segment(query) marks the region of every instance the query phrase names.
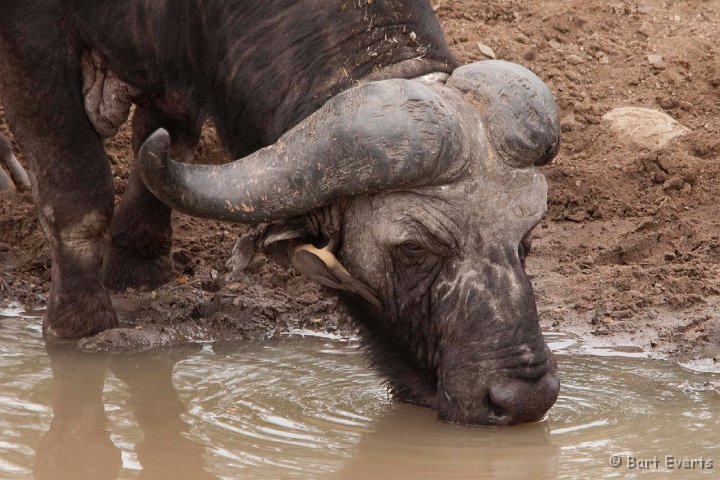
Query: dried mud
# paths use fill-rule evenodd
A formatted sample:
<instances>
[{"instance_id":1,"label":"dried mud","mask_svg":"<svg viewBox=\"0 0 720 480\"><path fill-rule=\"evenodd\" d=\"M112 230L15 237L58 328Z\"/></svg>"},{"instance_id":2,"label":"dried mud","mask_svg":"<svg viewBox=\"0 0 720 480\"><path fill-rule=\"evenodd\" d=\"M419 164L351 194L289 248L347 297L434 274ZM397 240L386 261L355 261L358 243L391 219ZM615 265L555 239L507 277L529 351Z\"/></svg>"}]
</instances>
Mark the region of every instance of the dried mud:
<instances>
[{"instance_id":1,"label":"dried mud","mask_svg":"<svg viewBox=\"0 0 720 480\"><path fill-rule=\"evenodd\" d=\"M590 343L628 345L671 356L720 358L720 72L720 5L714 1L682 1L610 2L594 0L518 1L447 0L434 2L452 48L463 62L482 60L491 55L528 66L549 84L558 99L564 135L562 150L553 165L544 169L550 185L548 216L536 230L528 269L534 283L543 327L579 333ZM141 347L193 339L238 338L262 339L300 328L345 334L354 332L346 313L333 297L292 272L275 266L258 257L243 277L227 282L225 262L243 227L175 215L177 281L154 292L129 292L114 298L122 319L137 327L111 332L82 343L88 348ZM15 300L40 308L49 288L49 255L28 193L12 197L0 197L0 303ZM636 105L666 112L692 131L652 152L623 144L601 119L612 108ZM122 194L131 164L128 128L107 143L117 192ZM204 162L220 162L226 156L208 128L197 154Z\"/></svg>"}]
</instances>

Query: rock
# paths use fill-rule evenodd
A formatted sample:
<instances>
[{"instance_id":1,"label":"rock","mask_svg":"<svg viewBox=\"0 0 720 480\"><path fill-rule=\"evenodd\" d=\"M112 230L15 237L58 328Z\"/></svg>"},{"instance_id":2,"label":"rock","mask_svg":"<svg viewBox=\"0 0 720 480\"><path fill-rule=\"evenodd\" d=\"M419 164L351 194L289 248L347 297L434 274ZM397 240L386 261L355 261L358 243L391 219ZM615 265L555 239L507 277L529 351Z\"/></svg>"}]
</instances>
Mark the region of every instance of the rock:
<instances>
[{"instance_id":1,"label":"rock","mask_svg":"<svg viewBox=\"0 0 720 480\"><path fill-rule=\"evenodd\" d=\"M577 55L573 54L566 56L566 61L571 65L577 65L583 62L582 58Z\"/></svg>"},{"instance_id":2,"label":"rock","mask_svg":"<svg viewBox=\"0 0 720 480\"><path fill-rule=\"evenodd\" d=\"M492 48L486 45L479 42L477 44L479 49L481 53L487 57L492 59L496 59L496 55Z\"/></svg>"},{"instance_id":3,"label":"rock","mask_svg":"<svg viewBox=\"0 0 720 480\"><path fill-rule=\"evenodd\" d=\"M581 75L577 72L573 70L568 70L565 75L567 79L574 83L579 83L583 80L582 79Z\"/></svg>"},{"instance_id":4,"label":"rock","mask_svg":"<svg viewBox=\"0 0 720 480\"><path fill-rule=\"evenodd\" d=\"M658 157L658 163L664 171L671 175L675 175L682 169L683 165L678 159L671 155L663 154Z\"/></svg>"},{"instance_id":5,"label":"rock","mask_svg":"<svg viewBox=\"0 0 720 480\"><path fill-rule=\"evenodd\" d=\"M665 113L650 109L634 107L621 107L606 113L602 119L610 124L611 128L622 142L633 148L642 148L653 150L662 147L675 137L687 134L690 130Z\"/></svg>"},{"instance_id":6,"label":"rock","mask_svg":"<svg viewBox=\"0 0 720 480\"><path fill-rule=\"evenodd\" d=\"M653 35L654 31L653 27L648 23L647 22L643 22L643 24L638 28L637 32L644 36L645 37L650 37Z\"/></svg>"},{"instance_id":7,"label":"rock","mask_svg":"<svg viewBox=\"0 0 720 480\"><path fill-rule=\"evenodd\" d=\"M676 190L681 190L685 184L685 179L680 176L675 176L670 178L663 183L663 190L667 191Z\"/></svg>"},{"instance_id":8,"label":"rock","mask_svg":"<svg viewBox=\"0 0 720 480\"><path fill-rule=\"evenodd\" d=\"M544 72L544 76L549 79L560 77L563 75L561 71L557 68L553 67L550 67L549 69Z\"/></svg>"},{"instance_id":9,"label":"rock","mask_svg":"<svg viewBox=\"0 0 720 480\"><path fill-rule=\"evenodd\" d=\"M577 120L574 114L572 112L562 117L561 122L561 128L562 132L569 132L577 130L581 128L582 126Z\"/></svg>"},{"instance_id":10,"label":"rock","mask_svg":"<svg viewBox=\"0 0 720 480\"><path fill-rule=\"evenodd\" d=\"M531 45L525 52L523 55L523 58L528 61L532 61L536 60L538 54L538 50L537 46L533 45Z\"/></svg>"},{"instance_id":11,"label":"rock","mask_svg":"<svg viewBox=\"0 0 720 480\"><path fill-rule=\"evenodd\" d=\"M655 172L652 177L652 180L657 184L663 184L667 179L666 175L662 173L658 172Z\"/></svg>"},{"instance_id":12,"label":"rock","mask_svg":"<svg viewBox=\"0 0 720 480\"><path fill-rule=\"evenodd\" d=\"M661 55L653 54L648 54L647 58L650 65L657 69L664 69L668 66L667 65L664 61L662 56Z\"/></svg>"},{"instance_id":13,"label":"rock","mask_svg":"<svg viewBox=\"0 0 720 480\"><path fill-rule=\"evenodd\" d=\"M529 37L521 32L520 32L513 38L519 43L524 44L528 44L531 42L530 41Z\"/></svg>"}]
</instances>

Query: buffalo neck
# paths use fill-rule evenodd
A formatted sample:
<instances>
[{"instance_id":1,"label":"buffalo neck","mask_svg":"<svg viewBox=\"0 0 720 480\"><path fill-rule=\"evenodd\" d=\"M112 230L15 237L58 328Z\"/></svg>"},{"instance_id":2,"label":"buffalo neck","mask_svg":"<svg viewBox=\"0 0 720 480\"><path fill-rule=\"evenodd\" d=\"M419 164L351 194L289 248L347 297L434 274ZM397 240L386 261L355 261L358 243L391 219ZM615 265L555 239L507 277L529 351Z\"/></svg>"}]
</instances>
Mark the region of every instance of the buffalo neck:
<instances>
[{"instance_id":1,"label":"buffalo neck","mask_svg":"<svg viewBox=\"0 0 720 480\"><path fill-rule=\"evenodd\" d=\"M142 93L134 100L139 104L160 110L167 116L195 120L206 115L213 119L220 135L233 156L242 156L274 142L285 132L317 110L330 98L362 81L390 78L411 78L434 72L451 72L457 65L447 46L442 30L428 0L152 0L67 0L67 15L80 52L93 50L106 60L106 67Z\"/></svg>"},{"instance_id":2,"label":"buffalo neck","mask_svg":"<svg viewBox=\"0 0 720 480\"><path fill-rule=\"evenodd\" d=\"M457 64L449 51L438 21L427 0L328 1L324 0L265 0L259 9L254 2L225 0L216 4L205 19L208 38L206 60L214 97L210 101L218 130L233 155L241 156L274 142L284 133L318 109L330 98L364 80L379 80L385 78L411 78L437 71L451 72Z\"/></svg>"}]
</instances>

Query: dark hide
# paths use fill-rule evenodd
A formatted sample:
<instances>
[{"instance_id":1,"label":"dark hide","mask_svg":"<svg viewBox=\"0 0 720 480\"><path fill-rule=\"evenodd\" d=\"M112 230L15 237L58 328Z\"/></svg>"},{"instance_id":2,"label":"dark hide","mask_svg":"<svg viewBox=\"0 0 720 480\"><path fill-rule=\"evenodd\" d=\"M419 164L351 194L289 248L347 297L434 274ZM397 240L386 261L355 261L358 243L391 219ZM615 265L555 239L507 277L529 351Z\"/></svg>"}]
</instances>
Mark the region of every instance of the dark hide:
<instances>
[{"instance_id":1,"label":"dark hide","mask_svg":"<svg viewBox=\"0 0 720 480\"><path fill-rule=\"evenodd\" d=\"M133 144L136 153L144 138L161 126L170 132L174 158L187 157L196 144L203 121L211 117L233 156L241 156L271 143L338 93L362 81L390 78L410 78L432 72L451 72L456 66L428 0L377 0L370 2L311 0L210 0L202 2L189 0L4 0L0 20L0 91L13 132L36 176L37 200L42 226L50 244L52 259L52 288L44 329L61 337L83 337L117 325L115 314L100 277L103 268L106 287L119 290L131 286L158 286L173 275L169 258L171 238L170 211L146 190L136 173L131 176L126 193L113 220L113 192L111 176L102 141L85 109L83 85L88 69L126 83L138 108L134 117Z\"/></svg>"}]
</instances>

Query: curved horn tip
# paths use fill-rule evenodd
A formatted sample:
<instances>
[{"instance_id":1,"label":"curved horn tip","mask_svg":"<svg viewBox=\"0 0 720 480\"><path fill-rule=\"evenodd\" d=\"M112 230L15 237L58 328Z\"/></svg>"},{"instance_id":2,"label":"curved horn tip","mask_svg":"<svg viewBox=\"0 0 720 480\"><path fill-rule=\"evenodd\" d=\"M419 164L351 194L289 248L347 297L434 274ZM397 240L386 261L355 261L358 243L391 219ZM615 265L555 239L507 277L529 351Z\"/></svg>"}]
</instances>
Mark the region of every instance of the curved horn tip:
<instances>
[{"instance_id":1,"label":"curved horn tip","mask_svg":"<svg viewBox=\"0 0 720 480\"><path fill-rule=\"evenodd\" d=\"M157 130L144 141L139 151L137 161L139 170L144 181L148 173L155 173L165 169L169 156L171 145L171 141L170 136L167 130L161 128Z\"/></svg>"},{"instance_id":2,"label":"curved horn tip","mask_svg":"<svg viewBox=\"0 0 720 480\"><path fill-rule=\"evenodd\" d=\"M171 139L168 131L162 128L159 128L145 140L141 148L141 149L149 149L151 153L165 153L170 151Z\"/></svg>"}]
</instances>

